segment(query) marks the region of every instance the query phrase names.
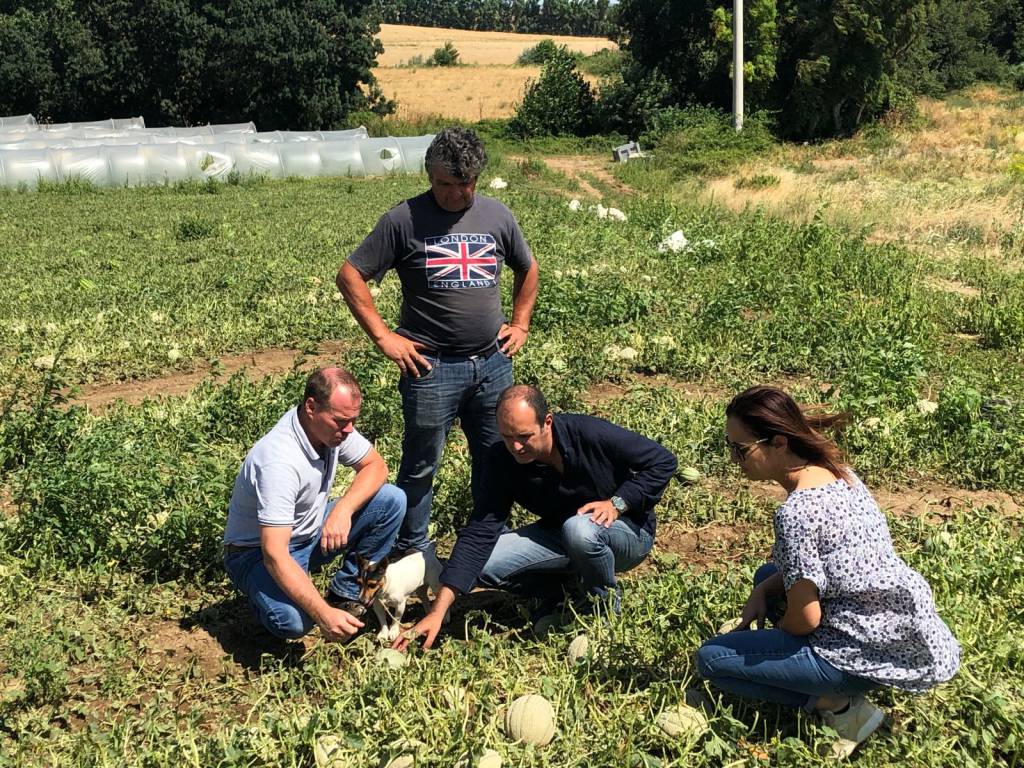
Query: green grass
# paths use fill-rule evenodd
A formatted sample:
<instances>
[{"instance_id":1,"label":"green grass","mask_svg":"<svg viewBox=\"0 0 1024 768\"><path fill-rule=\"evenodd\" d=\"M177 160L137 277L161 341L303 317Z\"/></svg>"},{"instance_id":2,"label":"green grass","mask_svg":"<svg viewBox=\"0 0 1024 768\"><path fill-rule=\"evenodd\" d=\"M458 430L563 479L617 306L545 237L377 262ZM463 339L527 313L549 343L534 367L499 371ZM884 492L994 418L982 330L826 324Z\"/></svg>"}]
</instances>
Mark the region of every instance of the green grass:
<instances>
[{"instance_id":1,"label":"green grass","mask_svg":"<svg viewBox=\"0 0 1024 768\"><path fill-rule=\"evenodd\" d=\"M591 385L616 381L624 393L592 408L664 443L708 479L697 486L671 484L659 513L661 521L749 528L740 558L721 571L691 571L670 552L629 582L624 622L590 629L601 650L591 665L569 669L562 657L569 635L531 640L513 606L459 615L469 634L395 672L376 665L370 637L343 648L314 644L306 655L259 637L220 571L218 542L234 475L247 449L298 396L302 372L260 382L212 379L188 396L94 413L64 403L61 386L167 373L228 353L278 345L309 349L335 338L366 392L361 425L393 468L397 465L402 424L393 367L371 346L334 293L333 276L344 258L390 206L425 187L423 178L300 180L104 191L73 187L0 195L0 235L9 246L0 267L0 501L0 575L8 586L0 596L0 760L25 765L312 765L314 744L327 734L341 737L343 765L379 767L400 751L399 739L420 741L421 764L447 766L467 750L498 749L512 766L718 765L755 760L748 748L767 751L774 765L810 765L827 735L810 721L774 709L722 704L709 737L692 745L667 742L652 727L653 716L692 683L691 651L744 602L747 581L770 549L770 503L726 490L736 482L721 437L727 394L758 381L798 382L796 395L849 411L853 423L841 439L859 473L877 488L919 479L1020 493L1024 487L1023 278L968 259L942 273L979 289L973 298L936 290L928 253L872 244L819 220L797 227L757 212L737 213L640 194L625 204L629 222L602 221L548 192L555 178L530 162L509 161L510 146L497 146L489 173L510 180L500 197L513 209L541 263L542 287L528 345L517 362L517 379L539 383L558 408L581 410ZM1024 562L1018 522L981 508L958 512L944 523L949 541L919 519L892 520L896 548L930 580L943 616L964 645L964 669L953 682L926 696L879 695L894 722L858 758L862 765L1009 765L1022 758L1021 613ZM509 744L500 730L500 709L526 691L545 693L559 709L559 741L543 751ZM469 510L469 464L464 444L453 440L437 479L435 533L448 541ZM162 631L213 641L230 659L198 665L159 650ZM386 318L395 319L398 283L390 276L376 298ZM692 245L683 253L659 253L658 243L679 228ZM472 692L467 706L449 704L443 692L453 686ZM954 333L977 333L978 343L958 341Z\"/></svg>"}]
</instances>

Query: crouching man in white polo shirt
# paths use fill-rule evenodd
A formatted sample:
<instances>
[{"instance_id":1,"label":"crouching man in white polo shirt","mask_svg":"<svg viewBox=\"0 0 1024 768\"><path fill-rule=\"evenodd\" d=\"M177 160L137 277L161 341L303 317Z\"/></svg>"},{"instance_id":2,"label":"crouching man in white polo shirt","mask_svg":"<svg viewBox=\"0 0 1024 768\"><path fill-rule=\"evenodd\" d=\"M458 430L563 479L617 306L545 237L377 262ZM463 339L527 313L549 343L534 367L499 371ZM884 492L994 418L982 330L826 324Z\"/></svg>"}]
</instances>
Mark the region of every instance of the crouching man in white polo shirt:
<instances>
[{"instance_id":1,"label":"crouching man in white polo shirt","mask_svg":"<svg viewBox=\"0 0 1024 768\"><path fill-rule=\"evenodd\" d=\"M345 641L361 628L357 554L375 562L383 559L392 547L405 512L406 498L402 490L385 483L388 473L386 463L369 441L353 427L361 408L362 394L353 376L342 368L330 367L314 372L308 379L301 404L291 410L248 452L234 485L224 538L224 562L232 582L248 599L258 619L271 634L288 640L302 637L316 625L329 641ZM326 595L322 597L309 577L344 551L345 557L339 570L334 574ZM338 499L328 499L338 464L354 468L356 474L348 490Z\"/></svg>"}]
</instances>

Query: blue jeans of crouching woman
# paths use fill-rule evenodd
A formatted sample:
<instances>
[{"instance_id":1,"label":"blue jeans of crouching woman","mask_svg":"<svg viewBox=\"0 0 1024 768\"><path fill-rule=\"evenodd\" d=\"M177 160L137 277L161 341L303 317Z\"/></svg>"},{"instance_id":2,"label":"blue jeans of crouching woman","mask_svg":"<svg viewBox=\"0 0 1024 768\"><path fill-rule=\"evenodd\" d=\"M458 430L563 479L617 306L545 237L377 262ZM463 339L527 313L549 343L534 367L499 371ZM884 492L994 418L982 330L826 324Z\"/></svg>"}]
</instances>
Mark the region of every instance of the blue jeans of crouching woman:
<instances>
[{"instance_id":1,"label":"blue jeans of crouching woman","mask_svg":"<svg viewBox=\"0 0 1024 768\"><path fill-rule=\"evenodd\" d=\"M546 527L537 521L515 530L506 529L501 535L479 578L479 585L509 590L529 597L554 597L561 589L566 577L578 578L586 594L610 603L612 609L618 612L620 595L615 573L628 571L643 561L653 547L653 536L631 520L619 518L608 528L592 522L592 514L571 516L559 527Z\"/></svg>"},{"instance_id":2,"label":"blue jeans of crouching woman","mask_svg":"<svg viewBox=\"0 0 1024 768\"><path fill-rule=\"evenodd\" d=\"M819 697L829 695L856 696L878 687L878 683L841 671L820 657L811 648L807 637L791 635L778 628L733 632L715 637L705 642L695 654L698 674L719 689L743 698L772 702L810 712L816 708ZM771 563L762 566L755 575L755 586L778 571ZM778 621L780 614L773 618L771 609L768 618Z\"/></svg>"},{"instance_id":3,"label":"blue jeans of crouching woman","mask_svg":"<svg viewBox=\"0 0 1024 768\"><path fill-rule=\"evenodd\" d=\"M494 410L500 393L513 384L511 359L495 347L489 353L470 357L453 357L424 354L432 368L418 377L402 376L399 382L404 422L402 453L396 484L407 495L407 512L396 546L398 550L422 549L428 544L428 528L433 495L433 481L450 430L457 417L467 438L472 462L471 489L475 499L478 489L482 457L487 448L500 439Z\"/></svg>"},{"instance_id":4,"label":"blue jeans of crouching woman","mask_svg":"<svg viewBox=\"0 0 1024 768\"><path fill-rule=\"evenodd\" d=\"M341 597L357 600L359 596L357 554L377 562L390 552L405 512L405 497L403 492L393 485L385 484L370 501L353 515L348 544L342 565L332 578L330 590ZM224 562L226 570L236 588L247 597L257 619L272 635L284 639L297 639L310 632L315 624L312 618L288 597L270 574L264 562L262 548L252 548L225 552ZM304 542L292 542L289 546L290 554L305 572L316 573L343 552L322 553L319 534ZM327 504L323 519L329 514L337 500Z\"/></svg>"}]
</instances>

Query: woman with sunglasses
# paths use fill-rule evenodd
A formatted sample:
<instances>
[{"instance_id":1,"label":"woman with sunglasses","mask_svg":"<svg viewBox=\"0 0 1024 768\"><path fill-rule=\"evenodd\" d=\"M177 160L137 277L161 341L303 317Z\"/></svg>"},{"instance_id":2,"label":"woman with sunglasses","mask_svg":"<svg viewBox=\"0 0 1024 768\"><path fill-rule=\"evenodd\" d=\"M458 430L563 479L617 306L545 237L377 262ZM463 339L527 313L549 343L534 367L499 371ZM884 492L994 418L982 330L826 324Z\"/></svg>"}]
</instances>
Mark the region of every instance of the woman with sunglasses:
<instances>
[{"instance_id":1,"label":"woman with sunglasses","mask_svg":"<svg viewBox=\"0 0 1024 768\"><path fill-rule=\"evenodd\" d=\"M844 461L838 447L820 432L838 424L839 416L805 414L789 395L774 387L755 386L734 397L727 408L726 439L733 459L750 479L775 481L787 491L787 498L775 513L772 561L756 571L753 590L732 630L703 643L696 656L698 674L718 688L737 696L782 704L818 713L841 737L831 748L835 757L846 757L883 722L883 713L863 697L866 692L885 685L919 693L953 677L959 665L959 645L937 614L931 590L923 577L905 564L895 552L885 519L873 497ZM764 629L766 617L774 623L775 629Z\"/></svg>"}]
</instances>

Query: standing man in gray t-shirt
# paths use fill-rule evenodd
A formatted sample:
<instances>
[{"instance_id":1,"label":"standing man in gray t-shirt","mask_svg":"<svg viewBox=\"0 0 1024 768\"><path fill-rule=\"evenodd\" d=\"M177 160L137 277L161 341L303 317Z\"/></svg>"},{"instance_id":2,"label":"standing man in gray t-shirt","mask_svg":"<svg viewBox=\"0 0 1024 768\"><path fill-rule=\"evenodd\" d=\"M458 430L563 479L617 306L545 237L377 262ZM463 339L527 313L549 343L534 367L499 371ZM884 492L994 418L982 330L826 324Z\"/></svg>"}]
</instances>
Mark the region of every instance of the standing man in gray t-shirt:
<instances>
[{"instance_id":1,"label":"standing man in gray t-shirt","mask_svg":"<svg viewBox=\"0 0 1024 768\"><path fill-rule=\"evenodd\" d=\"M538 267L512 213L499 201L475 193L476 182L487 161L483 146L473 131L453 126L438 133L424 156L431 189L398 205L386 213L340 269L336 282L355 318L383 353L399 366L404 425L402 457L396 483L407 495L408 507L396 550L421 549L427 544L433 481L451 425L458 418L468 441L472 459L472 492L477 495L481 459L489 446L499 440L494 411L499 394L512 384L511 358L525 343L538 288ZM393 332L380 317L366 284L371 279L379 280L393 268L401 281L403 299L398 326ZM514 271L512 319L506 321L501 305L500 276L504 264Z\"/></svg>"}]
</instances>

